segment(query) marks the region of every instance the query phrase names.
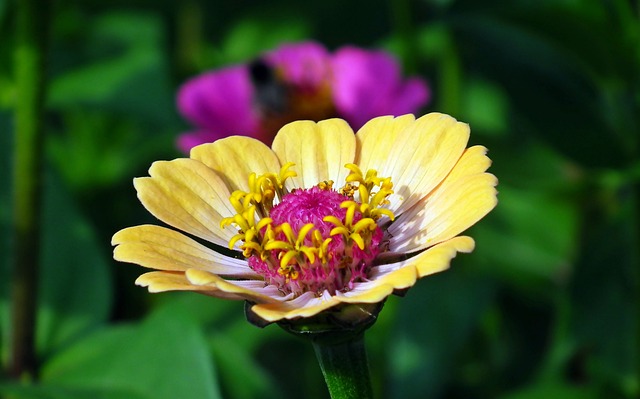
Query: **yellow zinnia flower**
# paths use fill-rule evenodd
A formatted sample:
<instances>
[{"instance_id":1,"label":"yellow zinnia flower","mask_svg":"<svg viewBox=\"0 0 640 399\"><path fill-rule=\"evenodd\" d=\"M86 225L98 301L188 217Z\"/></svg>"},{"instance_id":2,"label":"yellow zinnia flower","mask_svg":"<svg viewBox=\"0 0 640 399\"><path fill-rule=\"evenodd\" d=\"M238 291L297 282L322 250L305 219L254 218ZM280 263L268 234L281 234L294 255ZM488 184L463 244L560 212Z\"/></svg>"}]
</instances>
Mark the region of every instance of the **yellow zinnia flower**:
<instances>
[{"instance_id":1,"label":"yellow zinnia flower","mask_svg":"<svg viewBox=\"0 0 640 399\"><path fill-rule=\"evenodd\" d=\"M416 120L413 115L375 118L367 123L355 134L345 121L336 118L319 122L299 121L284 126L276 136L271 149L258 140L240 136L229 137L193 148L189 158L154 162L149 171L150 177L136 178L134 184L143 205L156 217L167 224L214 245L207 246L172 229L151 225L134 226L120 231L113 236L114 259L158 270L141 275L136 282L154 292L177 290L195 291L221 298L247 300L253 313L268 322L310 317L340 304L377 304L394 292L411 287L417 279L446 269L457 252L471 252L475 246L472 238L458 235L482 218L497 204L496 177L485 172L491 163L483 146L466 147L470 128L447 115L431 113Z\"/></svg>"}]
</instances>

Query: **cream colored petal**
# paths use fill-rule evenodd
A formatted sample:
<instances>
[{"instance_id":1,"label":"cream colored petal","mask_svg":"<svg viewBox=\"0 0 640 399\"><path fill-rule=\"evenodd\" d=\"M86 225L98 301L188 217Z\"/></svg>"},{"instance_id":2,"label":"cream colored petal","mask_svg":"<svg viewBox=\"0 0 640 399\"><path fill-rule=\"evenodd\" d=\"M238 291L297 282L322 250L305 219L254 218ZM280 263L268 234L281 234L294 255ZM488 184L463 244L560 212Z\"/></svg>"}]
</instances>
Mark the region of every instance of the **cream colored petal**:
<instances>
[{"instance_id":1,"label":"cream colored petal","mask_svg":"<svg viewBox=\"0 0 640 399\"><path fill-rule=\"evenodd\" d=\"M450 172L463 153L469 137L469 128L467 124L458 122L447 114L430 113L410 123L411 118L406 116L392 120L371 121L358 132L359 150L358 163L362 170L375 169L380 177L391 177L394 184L394 190L397 195L389 198L390 202L389 208L397 215L408 209L434 189ZM371 132L379 129L377 133Z\"/></svg>"},{"instance_id":2,"label":"cream colored petal","mask_svg":"<svg viewBox=\"0 0 640 399\"><path fill-rule=\"evenodd\" d=\"M414 252L456 236L477 222L497 205L497 192L495 188L497 180L493 175L486 173L460 177L450 182L446 182L430 195L407 212L394 221L388 229L392 237L390 241L390 252Z\"/></svg>"},{"instance_id":3,"label":"cream colored petal","mask_svg":"<svg viewBox=\"0 0 640 399\"><path fill-rule=\"evenodd\" d=\"M438 244L413 257L398 263L395 266L398 270L402 268L412 266L416 267L418 279L448 269L450 265L450 261L455 257L457 252L468 253L472 252L475 247L475 242L471 237L465 236L458 236ZM393 270L382 278L382 281L388 281L392 278ZM393 285L397 288L404 288L397 285Z\"/></svg>"},{"instance_id":4,"label":"cream colored petal","mask_svg":"<svg viewBox=\"0 0 640 399\"><path fill-rule=\"evenodd\" d=\"M183 272L191 268L203 270L229 277L240 278L258 278L257 274L248 266L246 261L222 255L188 237L175 231L163 227L151 225L143 225L124 229L115 234L112 239L112 245L118 245L114 250L114 259L124 262L134 263L149 268L171 271L179 271Z\"/></svg>"},{"instance_id":5,"label":"cream colored petal","mask_svg":"<svg viewBox=\"0 0 640 399\"><path fill-rule=\"evenodd\" d=\"M299 317L311 317L323 311L340 303L337 298L326 295L322 297L317 297L312 293L308 292L292 300L283 302L271 303L265 303L257 304L252 307L252 311L265 320L271 322L275 322L284 319L293 319Z\"/></svg>"},{"instance_id":6,"label":"cream colored petal","mask_svg":"<svg viewBox=\"0 0 640 399\"><path fill-rule=\"evenodd\" d=\"M340 187L344 184L344 180L349 172L343 165L354 162L356 143L353 131L346 122L340 119L329 119L317 123L309 121L298 121L285 125L279 132L275 138L272 146L281 163L293 162L297 165L293 169L297 172L298 176L291 179L288 188L309 188L320 182L328 180L334 180L336 187Z\"/></svg>"},{"instance_id":7,"label":"cream colored petal","mask_svg":"<svg viewBox=\"0 0 640 399\"><path fill-rule=\"evenodd\" d=\"M491 160L486 156L487 150L484 146L476 145L466 149L450 173L446 178L445 181L454 181L465 176L483 173L491 166Z\"/></svg>"},{"instance_id":8,"label":"cream colored petal","mask_svg":"<svg viewBox=\"0 0 640 399\"><path fill-rule=\"evenodd\" d=\"M415 116L408 114L399 117L385 116L375 118L366 123L363 127L358 130L356 137L358 146L356 156L356 163L364 168L365 174L367 169L379 167L379 160L371 158L383 149L391 150L397 143L399 134L409 126L415 122Z\"/></svg>"},{"instance_id":9,"label":"cream colored petal","mask_svg":"<svg viewBox=\"0 0 640 399\"><path fill-rule=\"evenodd\" d=\"M210 287L236 297L259 303L267 303L281 301L287 299L273 286L265 286L264 282L256 281L240 281L226 280L214 274L202 270L194 269L190 269L186 271L186 276L190 283L200 286L205 286Z\"/></svg>"},{"instance_id":10,"label":"cream colored petal","mask_svg":"<svg viewBox=\"0 0 640 399\"><path fill-rule=\"evenodd\" d=\"M237 190L248 191L248 178L253 171L258 175L266 173L278 173L281 167L276 156L271 149L261 142L252 138L241 136L232 136L192 148L190 157L201 162L222 175L231 192Z\"/></svg>"},{"instance_id":11,"label":"cream colored petal","mask_svg":"<svg viewBox=\"0 0 640 399\"><path fill-rule=\"evenodd\" d=\"M149 292L154 293L169 291L195 291L200 292L213 291L215 290L209 287L192 285L185 277L184 273L174 272L163 272L156 271L143 274L136 280L135 284L144 287L148 287Z\"/></svg>"},{"instance_id":12,"label":"cream colored petal","mask_svg":"<svg viewBox=\"0 0 640 399\"><path fill-rule=\"evenodd\" d=\"M140 276L136 281L137 285L148 287L149 292L154 293L169 291L191 291L222 299L235 300L244 300L244 297L219 290L212 286L196 285L190 283L186 278L185 273L171 272L150 272Z\"/></svg>"},{"instance_id":13,"label":"cream colored petal","mask_svg":"<svg viewBox=\"0 0 640 399\"><path fill-rule=\"evenodd\" d=\"M491 161L486 155L487 149L481 146L474 146L465 150L462 156L451 172L434 192L399 217L388 229L391 234L390 247L391 251L410 252L422 249L437 242L427 229L427 223L432 219L423 216L429 213L433 217L437 216L435 212L428 208L428 204L432 203L435 196L450 191L451 187L462 179L466 179L470 176L479 176L489 168ZM495 199L495 193L491 184L481 190ZM468 219L469 225L465 227L461 225L457 234L467 228L476 221L473 217ZM469 212L468 203L462 203L462 212ZM481 213L482 209L475 208L474 210ZM451 237L441 237L440 241Z\"/></svg>"},{"instance_id":14,"label":"cream colored petal","mask_svg":"<svg viewBox=\"0 0 640 399\"><path fill-rule=\"evenodd\" d=\"M235 213L228 200L230 193L219 175L200 162L189 159L176 159L172 161L162 161L154 162L149 170L150 177L146 177L134 179L134 185L138 193L138 197L148 211L162 221L176 228L222 246L227 246L229 241L236 233L232 228L224 229L220 227L221 218L233 216Z\"/></svg>"}]
</instances>

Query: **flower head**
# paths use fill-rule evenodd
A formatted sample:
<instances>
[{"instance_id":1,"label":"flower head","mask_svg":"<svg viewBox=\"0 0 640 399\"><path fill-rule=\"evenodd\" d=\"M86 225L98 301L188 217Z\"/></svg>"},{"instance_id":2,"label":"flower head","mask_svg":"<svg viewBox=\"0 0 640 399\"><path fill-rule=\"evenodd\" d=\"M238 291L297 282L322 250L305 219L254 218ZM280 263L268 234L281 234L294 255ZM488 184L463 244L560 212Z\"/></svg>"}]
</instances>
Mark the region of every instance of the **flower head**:
<instances>
[{"instance_id":1,"label":"flower head","mask_svg":"<svg viewBox=\"0 0 640 399\"><path fill-rule=\"evenodd\" d=\"M469 126L443 114L431 113L416 120L413 115L375 118L364 125L355 135L347 123L339 119L294 122L282 127L270 148L254 138L234 136L192 148L190 158L155 162L149 170L150 177L137 178L134 182L140 200L149 211L168 225L212 244L207 246L172 229L150 225L127 228L114 234L114 259L156 269L139 277L137 283L154 292L177 290L195 291L221 298L248 300L254 314L268 322L310 317L345 304L377 304L396 291L409 288L420 278L446 269L457 252L471 252L474 246L473 238L458 235L488 213L497 203L494 176L485 172L490 164L483 146L466 147L469 135Z\"/></svg>"},{"instance_id":2,"label":"flower head","mask_svg":"<svg viewBox=\"0 0 640 399\"><path fill-rule=\"evenodd\" d=\"M179 111L196 126L195 130L183 134L178 140L178 146L187 152L194 146L232 135L244 135L258 139L269 145L278 130L288 122L305 119L316 121L332 117L341 117L357 129L373 117L383 115L399 115L416 111L429 100L429 91L425 82L418 78L403 79L397 61L388 53L381 51L370 51L348 45L331 54L320 44L313 42L287 44L265 54L248 64L228 67L220 70L207 72L186 82L179 91L177 101Z\"/></svg>"}]
</instances>

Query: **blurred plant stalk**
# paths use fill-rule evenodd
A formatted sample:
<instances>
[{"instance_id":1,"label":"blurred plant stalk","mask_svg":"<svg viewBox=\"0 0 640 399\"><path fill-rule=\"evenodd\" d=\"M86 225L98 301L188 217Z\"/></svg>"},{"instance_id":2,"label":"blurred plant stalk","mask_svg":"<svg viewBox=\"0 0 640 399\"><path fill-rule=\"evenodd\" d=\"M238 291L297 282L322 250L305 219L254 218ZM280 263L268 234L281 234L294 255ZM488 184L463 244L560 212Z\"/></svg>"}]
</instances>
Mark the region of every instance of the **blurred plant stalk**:
<instances>
[{"instance_id":1,"label":"blurred plant stalk","mask_svg":"<svg viewBox=\"0 0 640 399\"><path fill-rule=\"evenodd\" d=\"M34 375L37 371L35 349L35 326L37 299L38 266L39 262L42 167L44 134L43 110L46 87L45 68L51 6L51 1L22 0L15 3L15 12L16 42L14 63L16 84L15 120L13 194L13 233L11 313L11 335L8 371L15 379Z\"/></svg>"}]
</instances>

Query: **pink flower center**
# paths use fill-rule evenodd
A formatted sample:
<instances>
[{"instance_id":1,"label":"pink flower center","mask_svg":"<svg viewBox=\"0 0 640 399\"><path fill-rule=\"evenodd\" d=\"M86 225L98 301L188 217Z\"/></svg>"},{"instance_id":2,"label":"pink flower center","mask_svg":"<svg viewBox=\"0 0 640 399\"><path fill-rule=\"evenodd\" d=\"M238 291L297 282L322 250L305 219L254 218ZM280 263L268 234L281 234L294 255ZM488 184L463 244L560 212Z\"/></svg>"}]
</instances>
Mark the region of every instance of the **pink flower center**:
<instances>
[{"instance_id":1,"label":"pink flower center","mask_svg":"<svg viewBox=\"0 0 640 399\"><path fill-rule=\"evenodd\" d=\"M384 217L394 221L394 213L385 207L389 202L387 198L393 193L390 177L378 177L376 170L370 169L364 174L356 164L344 165L350 171L341 189L333 190L333 180L322 181L312 188L287 190L285 182L288 178L298 176L292 169L294 163L288 162L283 165L278 173L250 174L248 180L248 191L237 190L232 193L229 199L237 214L221 220L221 227L234 226L238 232L229 241L229 249L239 248L251 268L262 276L268 285L275 285L283 294L297 296L309 291L321 296L327 292L331 295L352 290L357 282L367 280L373 261L381 250L384 233L378 221Z\"/></svg>"},{"instance_id":2,"label":"pink flower center","mask_svg":"<svg viewBox=\"0 0 640 399\"><path fill-rule=\"evenodd\" d=\"M270 240L279 244L266 244L264 253L251 255L248 260L250 267L263 276L268 284L276 285L286 294L293 293L297 295L309 291L319 294L327 290L331 295L353 289L354 283L366 280L373 260L378 254L383 235L382 230L377 226L366 229L360 236L361 240L355 240L340 232L336 226L336 219L344 224L355 225L364 217L357 209L351 216L343 204L352 199L331 189L322 189L316 186L310 189L299 189L285 195L280 203L274 206L270 212L272 223L261 231L264 236L271 236Z\"/></svg>"}]
</instances>

